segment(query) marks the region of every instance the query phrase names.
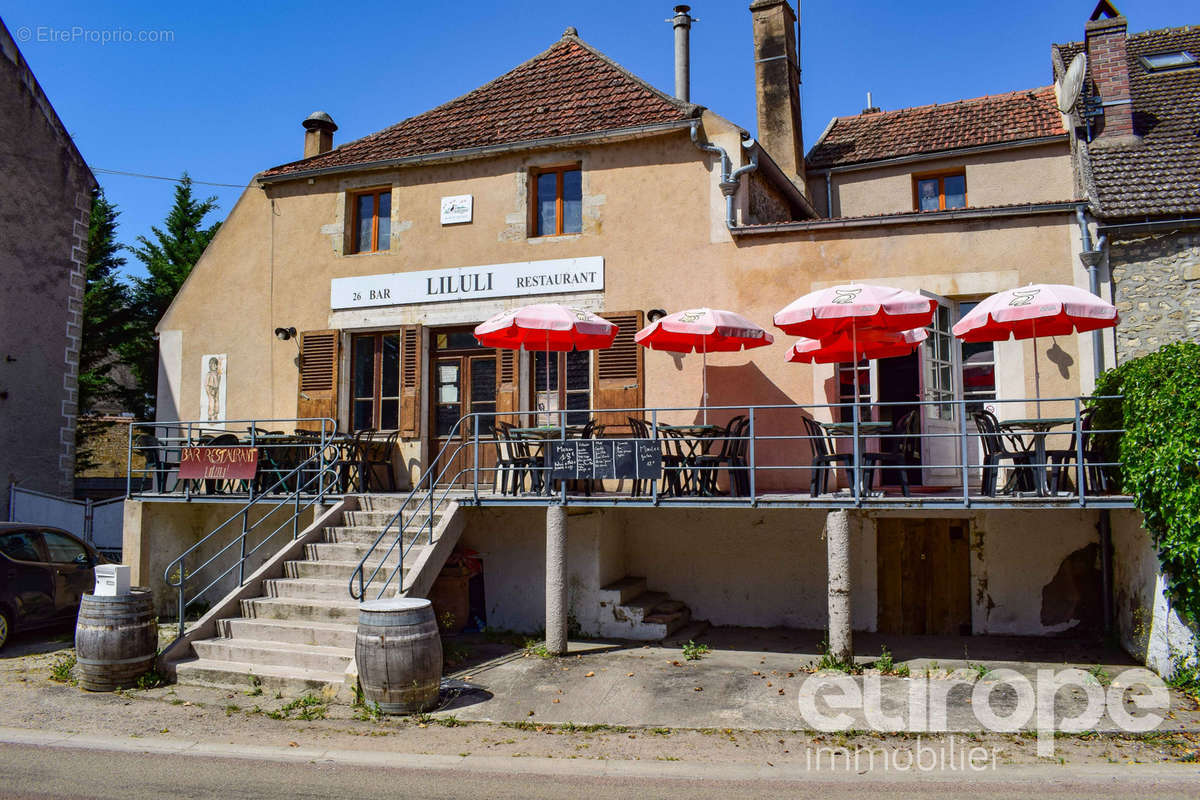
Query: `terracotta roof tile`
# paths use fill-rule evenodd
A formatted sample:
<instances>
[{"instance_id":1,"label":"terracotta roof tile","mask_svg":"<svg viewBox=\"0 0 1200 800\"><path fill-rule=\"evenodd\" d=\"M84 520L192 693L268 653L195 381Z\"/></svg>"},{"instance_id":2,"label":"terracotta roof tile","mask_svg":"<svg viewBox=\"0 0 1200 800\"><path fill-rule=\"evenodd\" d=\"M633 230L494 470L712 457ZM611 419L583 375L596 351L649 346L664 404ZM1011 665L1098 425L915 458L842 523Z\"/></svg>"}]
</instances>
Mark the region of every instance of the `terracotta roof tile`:
<instances>
[{"instance_id":1,"label":"terracotta roof tile","mask_svg":"<svg viewBox=\"0 0 1200 800\"><path fill-rule=\"evenodd\" d=\"M274 177L316 169L355 166L399 158L521 142L566 135L594 133L682 120L698 115L700 107L680 101L652 87L572 35L566 35L547 50L500 77L455 100L317 156L271 168L263 173L263 177Z\"/></svg>"},{"instance_id":2,"label":"terracotta roof tile","mask_svg":"<svg viewBox=\"0 0 1200 800\"><path fill-rule=\"evenodd\" d=\"M975 146L1065 135L1052 86L1035 89L988 96L948 103L836 118L805 159L810 170Z\"/></svg>"},{"instance_id":3,"label":"terracotta roof tile","mask_svg":"<svg viewBox=\"0 0 1200 800\"><path fill-rule=\"evenodd\" d=\"M1127 37L1126 47L1133 104L1135 132L1142 136L1141 144L1105 148L1089 147L1092 177L1097 195L1094 199L1098 215L1107 218L1136 217L1200 213L1200 67L1147 72L1137 56L1186 51L1200 58L1200 26L1190 26L1137 33ZM1084 42L1056 45L1065 65L1084 48Z\"/></svg>"}]
</instances>

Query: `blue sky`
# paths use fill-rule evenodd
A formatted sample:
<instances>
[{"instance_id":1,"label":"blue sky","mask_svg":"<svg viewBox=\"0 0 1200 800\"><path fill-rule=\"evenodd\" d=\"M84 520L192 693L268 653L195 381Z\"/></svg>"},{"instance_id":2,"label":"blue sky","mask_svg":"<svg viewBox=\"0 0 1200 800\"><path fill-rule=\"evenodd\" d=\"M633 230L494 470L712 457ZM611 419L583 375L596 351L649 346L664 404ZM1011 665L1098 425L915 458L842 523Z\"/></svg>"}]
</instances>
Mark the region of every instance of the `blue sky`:
<instances>
[{"instance_id":1,"label":"blue sky","mask_svg":"<svg viewBox=\"0 0 1200 800\"><path fill-rule=\"evenodd\" d=\"M172 177L186 170L197 180L244 185L255 172L302 155L302 120L311 110L326 109L340 126L334 142L343 143L450 100L499 75L550 46L568 25L577 27L582 38L657 87L669 92L673 89L672 2L621 0L574 2L541 0L433 2L296 2L114 3L8 0L1 15L84 156L93 167ZM858 113L866 104L866 91L886 110L1050 84L1050 43L1080 39L1095 0L1011 0L1007 4L976 0L807 0L801 9L804 135L809 148L833 116ZM692 99L754 132L755 125L750 0L696 0L691 11L700 20L692 29ZM120 240L130 243L161 221L171 201L172 183L141 178L97 174L108 195L121 209ZM1133 31L1195 23L1180 0L1117 0ZM216 195L224 218L241 192L235 188L198 186L199 193ZM118 36L168 38L169 42L96 41L116 30Z\"/></svg>"}]
</instances>

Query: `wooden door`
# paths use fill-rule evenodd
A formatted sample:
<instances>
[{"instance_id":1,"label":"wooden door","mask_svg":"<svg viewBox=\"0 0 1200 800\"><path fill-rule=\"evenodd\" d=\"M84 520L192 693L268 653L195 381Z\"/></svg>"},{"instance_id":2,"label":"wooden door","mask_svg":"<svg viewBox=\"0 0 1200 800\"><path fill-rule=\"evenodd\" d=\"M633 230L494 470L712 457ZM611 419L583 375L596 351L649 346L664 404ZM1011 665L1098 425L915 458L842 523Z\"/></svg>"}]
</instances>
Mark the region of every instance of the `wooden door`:
<instances>
[{"instance_id":1,"label":"wooden door","mask_svg":"<svg viewBox=\"0 0 1200 800\"><path fill-rule=\"evenodd\" d=\"M952 519L878 518L877 523L877 592L878 608L877 625L879 633L916 634L969 635L971 630L969 547L967 537L968 521Z\"/></svg>"}]
</instances>

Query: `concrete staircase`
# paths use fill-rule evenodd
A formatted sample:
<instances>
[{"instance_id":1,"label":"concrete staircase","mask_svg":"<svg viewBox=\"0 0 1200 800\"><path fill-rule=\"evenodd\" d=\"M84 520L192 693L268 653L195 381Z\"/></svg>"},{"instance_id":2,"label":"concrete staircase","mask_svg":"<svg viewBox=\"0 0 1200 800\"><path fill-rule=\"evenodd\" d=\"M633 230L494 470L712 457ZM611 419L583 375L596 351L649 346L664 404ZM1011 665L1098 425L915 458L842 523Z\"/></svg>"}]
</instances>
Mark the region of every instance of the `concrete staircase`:
<instances>
[{"instance_id":1,"label":"concrete staircase","mask_svg":"<svg viewBox=\"0 0 1200 800\"><path fill-rule=\"evenodd\" d=\"M281 561L278 577L260 576L260 596L248 596L244 589L233 613L215 619L216 636L190 641L195 658L174 663L178 682L243 689L256 685L267 691L296 696L308 691L323 691L351 696L358 676L353 662L359 603L349 595L348 584L357 564L401 505L402 497L365 494L346 503L358 507L341 512L341 519L312 532L297 557ZM428 544L428 514L415 516L411 524L423 527L405 534L405 545L417 538L404 563L404 595L425 596L462 530L462 520L457 505L450 504L433 516L434 544ZM397 564L398 556L395 552L385 562L378 558L367 561L367 578L377 565L382 565L376 587ZM368 597L379 591L368 586Z\"/></svg>"},{"instance_id":2,"label":"concrete staircase","mask_svg":"<svg viewBox=\"0 0 1200 800\"><path fill-rule=\"evenodd\" d=\"M648 590L646 578L628 576L601 588L599 593L601 609L599 636L644 641L657 641L666 639L687 629L701 632L708 627L706 623L693 622L691 610L683 603L673 599L663 592Z\"/></svg>"}]
</instances>

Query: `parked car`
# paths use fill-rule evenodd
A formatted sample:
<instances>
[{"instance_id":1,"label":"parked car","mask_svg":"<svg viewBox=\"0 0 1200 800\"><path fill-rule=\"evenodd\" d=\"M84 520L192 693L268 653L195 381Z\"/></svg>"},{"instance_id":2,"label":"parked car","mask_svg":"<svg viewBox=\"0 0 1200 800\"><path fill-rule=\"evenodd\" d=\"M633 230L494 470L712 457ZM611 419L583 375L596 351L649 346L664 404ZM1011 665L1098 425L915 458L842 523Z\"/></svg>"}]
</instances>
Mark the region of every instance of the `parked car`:
<instances>
[{"instance_id":1,"label":"parked car","mask_svg":"<svg viewBox=\"0 0 1200 800\"><path fill-rule=\"evenodd\" d=\"M14 632L73 622L77 615L82 595L94 590L94 567L106 561L93 547L69 532L56 528L28 523L0 522L0 649Z\"/></svg>"}]
</instances>

